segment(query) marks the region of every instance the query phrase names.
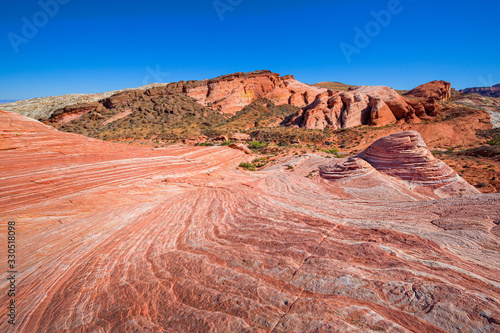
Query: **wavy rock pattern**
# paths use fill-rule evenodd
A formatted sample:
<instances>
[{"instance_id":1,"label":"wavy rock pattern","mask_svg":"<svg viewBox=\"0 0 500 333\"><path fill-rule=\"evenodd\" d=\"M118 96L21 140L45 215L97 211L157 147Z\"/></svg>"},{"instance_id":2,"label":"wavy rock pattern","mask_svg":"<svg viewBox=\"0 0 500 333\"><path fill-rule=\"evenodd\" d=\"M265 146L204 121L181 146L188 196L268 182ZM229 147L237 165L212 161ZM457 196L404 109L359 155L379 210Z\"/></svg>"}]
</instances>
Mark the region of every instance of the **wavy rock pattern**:
<instances>
[{"instance_id":1,"label":"wavy rock pattern","mask_svg":"<svg viewBox=\"0 0 500 333\"><path fill-rule=\"evenodd\" d=\"M333 181L318 177L305 177L329 160L315 155L290 158L257 173L239 171L234 168L247 155L235 149L216 147L153 149L115 145L56 131L30 119L0 111L0 221L16 220L18 236L18 257L17 332L355 332L377 331L398 332L492 332L500 330L500 261L498 236L492 232L500 219L500 196L482 194L444 199L434 192L419 193L377 171L365 176ZM2 279L0 286L0 304L7 304L6 282ZM11 329L2 319L0 331L10 333ZM6 235L2 230L0 243L6 244ZM6 307L1 306L0 317L5 318ZM0 255L5 258L5 249L2 245Z\"/></svg>"},{"instance_id":2,"label":"wavy rock pattern","mask_svg":"<svg viewBox=\"0 0 500 333\"><path fill-rule=\"evenodd\" d=\"M358 156L368 162L379 171L394 177L413 182L418 182L426 184L447 183L457 180L458 176L453 169L432 155L419 133L415 131L405 131L407 132L396 133L378 140L360 154Z\"/></svg>"},{"instance_id":3,"label":"wavy rock pattern","mask_svg":"<svg viewBox=\"0 0 500 333\"><path fill-rule=\"evenodd\" d=\"M347 178L352 179L350 178L364 176L376 170L367 162L362 159L358 158L350 158L346 161L341 163L334 164L333 166L321 166L319 170L321 177L331 180L338 180Z\"/></svg>"}]
</instances>

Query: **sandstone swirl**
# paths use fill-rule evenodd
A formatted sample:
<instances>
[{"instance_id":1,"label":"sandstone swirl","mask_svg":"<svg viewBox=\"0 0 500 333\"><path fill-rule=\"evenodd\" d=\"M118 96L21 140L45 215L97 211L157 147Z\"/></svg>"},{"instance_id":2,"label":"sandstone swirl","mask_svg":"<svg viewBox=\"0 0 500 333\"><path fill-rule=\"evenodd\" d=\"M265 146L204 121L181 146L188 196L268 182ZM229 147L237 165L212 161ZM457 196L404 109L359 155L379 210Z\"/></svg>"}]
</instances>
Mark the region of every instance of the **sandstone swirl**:
<instances>
[{"instance_id":1,"label":"sandstone swirl","mask_svg":"<svg viewBox=\"0 0 500 333\"><path fill-rule=\"evenodd\" d=\"M499 247L500 195L473 194L449 198L447 168L430 157L414 132L389 137L375 144L351 163L352 171L361 170L356 177L349 177L349 166L333 168L344 160L331 160L314 155L294 156L257 173L235 170L237 164L250 156L239 150L220 147L154 149L116 145L56 131L33 120L12 113L0 112L0 221L16 220L18 236L18 257L17 332L357 332L376 331L399 332L494 332L500 330L500 262ZM0 286L1 317L6 319L7 285L4 279ZM314 174L322 164L333 173L345 172L345 177L323 178ZM420 186L413 188L410 175L401 171L412 167ZM391 154L402 159L393 174L389 168ZM2 319L0 332L14 331ZM0 243L6 244L6 228L2 228ZM6 258L6 246L1 246L1 257Z\"/></svg>"}]
</instances>

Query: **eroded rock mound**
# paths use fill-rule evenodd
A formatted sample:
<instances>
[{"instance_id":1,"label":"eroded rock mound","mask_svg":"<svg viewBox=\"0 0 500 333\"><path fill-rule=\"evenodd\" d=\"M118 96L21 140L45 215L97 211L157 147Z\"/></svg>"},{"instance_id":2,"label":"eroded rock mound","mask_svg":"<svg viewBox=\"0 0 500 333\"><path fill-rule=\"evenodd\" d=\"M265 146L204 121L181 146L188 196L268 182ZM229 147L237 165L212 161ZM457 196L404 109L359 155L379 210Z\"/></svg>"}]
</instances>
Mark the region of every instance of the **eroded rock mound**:
<instances>
[{"instance_id":1,"label":"eroded rock mound","mask_svg":"<svg viewBox=\"0 0 500 333\"><path fill-rule=\"evenodd\" d=\"M433 81L418 87L411 91L404 97L391 88L382 86L364 86L353 88L346 92L330 90L317 96L313 103L306 106L292 118L289 124L310 129L333 129L354 127L360 125L384 126L398 122L405 122L411 124L420 123L422 119L429 120L431 116L435 116L442 107L439 102L448 99L451 95L451 84L445 81Z\"/></svg>"},{"instance_id":2,"label":"eroded rock mound","mask_svg":"<svg viewBox=\"0 0 500 333\"><path fill-rule=\"evenodd\" d=\"M322 178L330 180L337 180L347 178L352 178L366 175L375 170L369 163L364 160L360 158L348 158L345 162L337 163L332 166L321 166L319 169L319 173Z\"/></svg>"},{"instance_id":3,"label":"eroded rock mound","mask_svg":"<svg viewBox=\"0 0 500 333\"><path fill-rule=\"evenodd\" d=\"M450 167L440 160L434 157L417 131L406 131L390 135L380 139L375 142L355 158L351 158L344 162L338 163L330 167L324 167L320 169L320 174L323 178L333 180L352 178L367 174L373 169L382 174L404 181L412 188L416 186L430 186L432 191L442 187L447 186L440 195L448 196L479 193L477 189L467 183Z\"/></svg>"},{"instance_id":4,"label":"eroded rock mound","mask_svg":"<svg viewBox=\"0 0 500 333\"><path fill-rule=\"evenodd\" d=\"M451 96L451 84L448 82L442 80L438 81L437 80L421 85L408 92L405 96L407 97L411 97L427 99L438 100L448 100Z\"/></svg>"},{"instance_id":5,"label":"eroded rock mound","mask_svg":"<svg viewBox=\"0 0 500 333\"><path fill-rule=\"evenodd\" d=\"M186 94L196 99L200 103L218 110L224 113L234 114L261 97L267 98L278 105L287 104L302 107L312 102L318 94L326 91L326 89L307 85L295 80L293 76L289 75L281 77L279 74L273 73L267 70L247 73L238 73L222 76L208 81L193 88L185 89Z\"/></svg>"},{"instance_id":6,"label":"eroded rock mound","mask_svg":"<svg viewBox=\"0 0 500 333\"><path fill-rule=\"evenodd\" d=\"M62 132L20 115L0 111L0 221L15 221L20 235L16 281L21 288L16 289L16 332L366 332L498 332L500 328L500 246L498 241L500 214L500 194L480 194L450 199L421 195L374 169L370 175L335 181L305 176L329 160L320 156L292 156L294 169L286 168L287 161L270 166L261 172L247 173L235 169L240 162L252 158L238 150L225 147L175 147L155 149L110 143ZM0 303L9 304L9 283L0 285ZM374 168L360 158L351 161L355 170ZM3 319L0 323L0 332L12 332L12 325ZM395 139L400 148L412 155L413 146ZM7 231L3 230L0 241L7 245ZM0 315L6 318L7 306L2 306Z\"/></svg>"},{"instance_id":7,"label":"eroded rock mound","mask_svg":"<svg viewBox=\"0 0 500 333\"><path fill-rule=\"evenodd\" d=\"M291 120L291 125L313 129L323 129L328 128L333 129L354 127L360 125L370 125L381 126L391 124L401 120L414 123L420 121L415 116L413 107L399 94L391 88L382 86L363 86L346 92L334 91L328 91L317 96L314 102L307 106Z\"/></svg>"},{"instance_id":8,"label":"eroded rock mound","mask_svg":"<svg viewBox=\"0 0 500 333\"><path fill-rule=\"evenodd\" d=\"M420 134L414 130L393 134L378 140L357 156L368 162L377 170L385 174L414 184L427 185L442 185L454 183L458 187L462 189L461 194L467 194L478 193L477 189L467 183L451 168L439 159L435 158L427 147Z\"/></svg>"},{"instance_id":9,"label":"eroded rock mound","mask_svg":"<svg viewBox=\"0 0 500 333\"><path fill-rule=\"evenodd\" d=\"M198 81L182 81L133 90L127 90L117 93L93 103L79 104L62 107L52 112L50 116L50 123L64 123L75 119L89 112L100 112L94 108L94 104L100 104L108 110L128 107L132 104L142 103L146 105L150 102L169 95L186 95L195 99L196 108L201 105L224 114L235 114L260 98L266 98L278 106L287 104L298 107L303 107L311 103L318 94L325 92L325 88L316 87L301 83L289 75L282 77L278 74L265 70L246 73L235 73L208 80ZM160 112L165 109L159 106L154 110Z\"/></svg>"}]
</instances>

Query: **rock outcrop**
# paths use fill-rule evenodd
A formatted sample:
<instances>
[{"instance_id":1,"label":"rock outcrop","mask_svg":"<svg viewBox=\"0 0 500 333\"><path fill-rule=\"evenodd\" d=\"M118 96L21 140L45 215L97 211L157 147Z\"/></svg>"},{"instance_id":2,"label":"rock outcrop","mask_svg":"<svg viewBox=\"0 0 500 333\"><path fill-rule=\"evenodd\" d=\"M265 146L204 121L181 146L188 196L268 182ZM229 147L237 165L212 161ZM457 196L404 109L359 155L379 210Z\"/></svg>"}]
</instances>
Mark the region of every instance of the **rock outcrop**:
<instances>
[{"instance_id":1,"label":"rock outcrop","mask_svg":"<svg viewBox=\"0 0 500 333\"><path fill-rule=\"evenodd\" d=\"M444 81L434 81L420 86L409 92L404 97L391 88L382 86L364 86L353 88L346 92L330 90L317 96L314 102L305 107L292 118L289 124L310 129L330 129L347 128L362 125L383 126L395 123L399 121L411 124L420 123L422 118L428 120L431 116L435 116L442 107L439 102L448 99L451 95L451 84Z\"/></svg>"},{"instance_id":2,"label":"rock outcrop","mask_svg":"<svg viewBox=\"0 0 500 333\"><path fill-rule=\"evenodd\" d=\"M265 70L247 73L235 73L208 80L198 81L183 81L131 90L124 90L98 101L98 102L108 109L126 108L130 103L136 103L140 101L153 101L160 96L175 95L186 95L195 99L198 104L212 109L224 114L234 114L260 98L265 98L277 105L287 104L299 107L305 106L312 102L318 94L326 91L326 89L301 83L289 75L282 77L278 74ZM50 114L50 123L64 123L67 119L72 120L86 113L96 111L87 107L86 103L66 106L55 110ZM156 111L163 111L159 106Z\"/></svg>"},{"instance_id":3,"label":"rock outcrop","mask_svg":"<svg viewBox=\"0 0 500 333\"><path fill-rule=\"evenodd\" d=\"M498 84L491 87L483 87L469 88L458 91L463 94L470 94L475 93L483 96L496 98L500 98L500 84Z\"/></svg>"},{"instance_id":4,"label":"rock outcrop","mask_svg":"<svg viewBox=\"0 0 500 333\"><path fill-rule=\"evenodd\" d=\"M357 156L368 162L377 170L385 174L408 182L429 185L442 185L457 182L465 186L464 193L479 193L476 189L462 180L453 169L432 155L419 133L415 131L404 132L393 134L378 140Z\"/></svg>"},{"instance_id":5,"label":"rock outcrop","mask_svg":"<svg viewBox=\"0 0 500 333\"><path fill-rule=\"evenodd\" d=\"M136 88L132 89L132 88L102 93L90 94L72 94L56 96L43 97L31 99L20 100L6 104L2 104L2 110L14 112L35 119L48 119L57 111L62 112L66 107L81 104L91 103L106 99L111 96L134 90L145 90L159 86L164 86L165 84L155 83Z\"/></svg>"},{"instance_id":6,"label":"rock outcrop","mask_svg":"<svg viewBox=\"0 0 500 333\"><path fill-rule=\"evenodd\" d=\"M438 332L497 332L500 328L500 247L497 234L500 217L500 195L474 195L444 199L449 193L445 187L435 191L418 191L377 170L362 159L354 161L354 169L370 169L372 173L336 181L308 175L331 160L315 155L296 156L254 173L238 171L236 166L250 156L229 147L178 147L155 149L114 144L58 131L26 117L0 110L0 221L15 221L18 234L16 265L16 332L318 332L341 331ZM427 157L417 141L412 133L380 143L403 160L407 153L417 168ZM375 165L383 167L390 161L375 159L377 150L370 150L365 157ZM8 284L0 284L0 304L9 304ZM0 331L8 332L12 329L6 320L1 320ZM7 244L7 228L2 228L0 243ZM403 163L396 166L399 172L412 164ZM7 306L1 306L0 316L6 318ZM429 173L417 173L420 178Z\"/></svg>"},{"instance_id":7,"label":"rock outcrop","mask_svg":"<svg viewBox=\"0 0 500 333\"><path fill-rule=\"evenodd\" d=\"M106 108L101 103L97 102L92 102L88 103L83 103L72 105L56 111L51 118L52 122L59 123L66 123L78 118L87 113L91 113L98 118L102 118L102 116L98 113L102 111Z\"/></svg>"},{"instance_id":8,"label":"rock outcrop","mask_svg":"<svg viewBox=\"0 0 500 333\"><path fill-rule=\"evenodd\" d=\"M448 82L442 80L438 81L436 80L431 82L421 85L417 87L405 94L406 98L407 97L421 98L427 100L434 100L441 101L448 100L451 96L451 84Z\"/></svg>"},{"instance_id":9,"label":"rock outcrop","mask_svg":"<svg viewBox=\"0 0 500 333\"><path fill-rule=\"evenodd\" d=\"M410 188L422 186L427 188L424 190L440 191L441 195L453 196L480 193L477 189L466 182L451 168L443 162L433 156L418 132L414 131L406 131L383 137L375 142L354 158L338 163L320 168L320 174L324 179L336 180L348 178L354 178L376 172L389 177L398 181L402 181Z\"/></svg>"},{"instance_id":10,"label":"rock outcrop","mask_svg":"<svg viewBox=\"0 0 500 333\"><path fill-rule=\"evenodd\" d=\"M403 97L394 90L388 87L380 86L362 86L347 92L329 91L317 96L314 102L307 106L290 121L292 125L313 129L323 129L328 128L333 129L354 127L360 125L370 125L381 126L394 123L399 120L411 122L418 122L412 107Z\"/></svg>"},{"instance_id":11,"label":"rock outcrop","mask_svg":"<svg viewBox=\"0 0 500 333\"><path fill-rule=\"evenodd\" d=\"M234 114L261 97L266 98L278 105L287 104L302 107L312 102L318 94L326 91L326 89L307 85L296 80L290 75L280 77L280 75L266 70L254 72L230 74L206 81L196 87L184 89L185 93L194 98L203 105L209 106L224 113Z\"/></svg>"}]
</instances>

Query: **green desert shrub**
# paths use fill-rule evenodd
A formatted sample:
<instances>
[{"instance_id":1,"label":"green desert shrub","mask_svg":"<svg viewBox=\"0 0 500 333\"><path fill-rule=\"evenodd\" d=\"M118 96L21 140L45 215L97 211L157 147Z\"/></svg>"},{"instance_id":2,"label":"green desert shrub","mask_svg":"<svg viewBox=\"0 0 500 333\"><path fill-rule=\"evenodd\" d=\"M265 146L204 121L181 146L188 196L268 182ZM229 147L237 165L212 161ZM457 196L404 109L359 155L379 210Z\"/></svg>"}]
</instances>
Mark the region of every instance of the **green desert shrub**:
<instances>
[{"instance_id":1,"label":"green desert shrub","mask_svg":"<svg viewBox=\"0 0 500 333\"><path fill-rule=\"evenodd\" d=\"M259 168L264 166L268 164L269 162L269 160L267 158L263 157L261 158L257 158L252 161L252 163L255 167Z\"/></svg>"},{"instance_id":2,"label":"green desert shrub","mask_svg":"<svg viewBox=\"0 0 500 333\"><path fill-rule=\"evenodd\" d=\"M256 171L256 167L253 164L245 162L241 162L243 163L240 163L239 167L240 167L246 170L251 171Z\"/></svg>"}]
</instances>

